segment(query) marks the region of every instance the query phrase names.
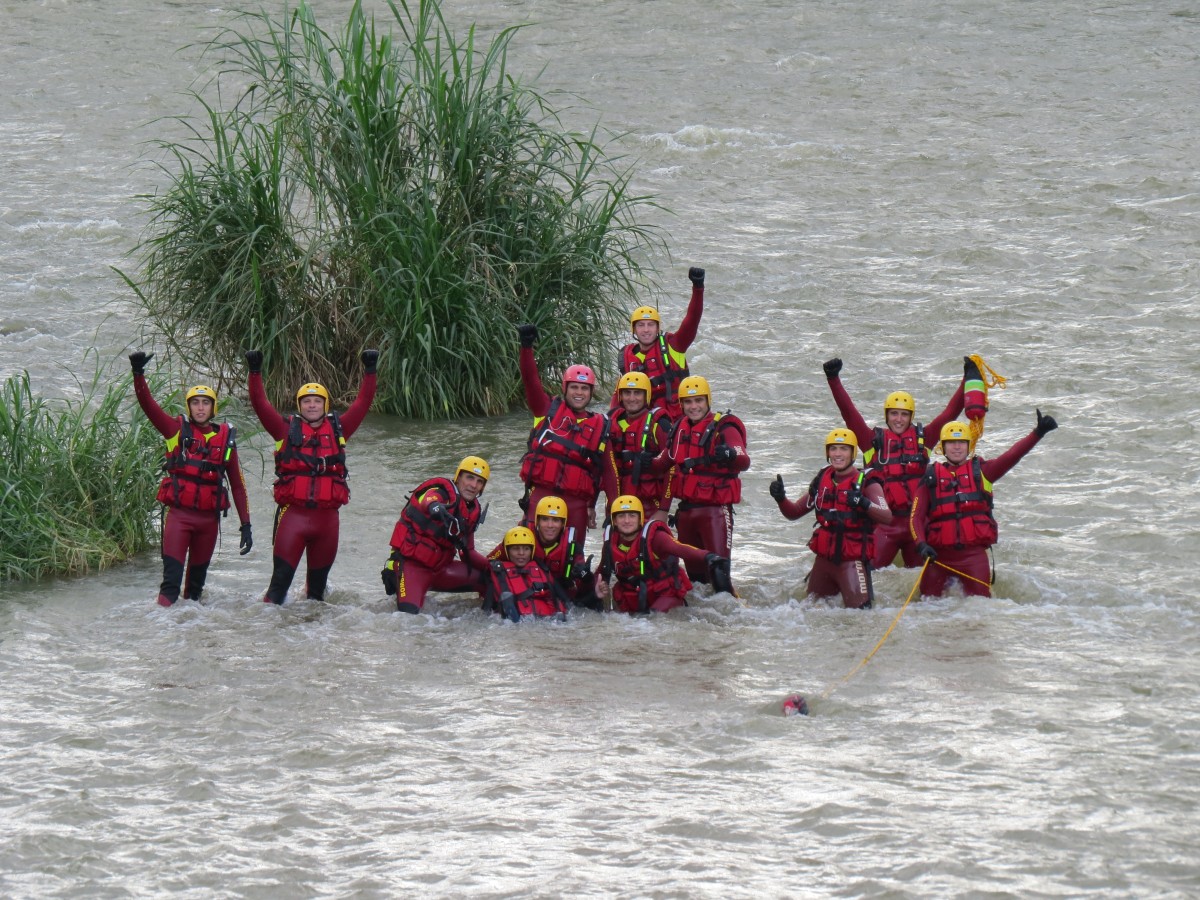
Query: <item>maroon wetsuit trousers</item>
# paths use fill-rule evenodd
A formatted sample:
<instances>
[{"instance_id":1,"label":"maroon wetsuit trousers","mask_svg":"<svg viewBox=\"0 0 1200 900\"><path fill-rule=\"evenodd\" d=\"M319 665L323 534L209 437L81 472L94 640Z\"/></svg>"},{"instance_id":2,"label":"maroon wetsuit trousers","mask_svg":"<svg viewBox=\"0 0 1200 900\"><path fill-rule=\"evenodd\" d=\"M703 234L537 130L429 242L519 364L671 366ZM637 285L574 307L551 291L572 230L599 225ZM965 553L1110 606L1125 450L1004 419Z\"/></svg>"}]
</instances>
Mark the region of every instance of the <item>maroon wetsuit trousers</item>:
<instances>
[{"instance_id":1,"label":"maroon wetsuit trousers","mask_svg":"<svg viewBox=\"0 0 1200 900\"><path fill-rule=\"evenodd\" d=\"M162 531L163 578L157 603L163 606L170 606L178 600L186 573L186 583L182 590L187 599L197 600L201 595L219 532L219 518L216 512L167 507Z\"/></svg>"},{"instance_id":2,"label":"maroon wetsuit trousers","mask_svg":"<svg viewBox=\"0 0 1200 900\"><path fill-rule=\"evenodd\" d=\"M309 508L296 506L287 506L279 509L276 519L273 555L273 574L263 601L283 604L302 556L307 555L306 597L323 601L330 571L338 550L340 518L338 509Z\"/></svg>"},{"instance_id":3,"label":"maroon wetsuit trousers","mask_svg":"<svg viewBox=\"0 0 1200 900\"><path fill-rule=\"evenodd\" d=\"M681 543L689 544L722 557L731 558L733 531L733 510L731 505L707 505L693 506L684 503L678 509L675 515L677 540ZM709 574L705 563L685 560L685 568L690 579L695 582L709 583Z\"/></svg>"},{"instance_id":4,"label":"maroon wetsuit trousers","mask_svg":"<svg viewBox=\"0 0 1200 900\"><path fill-rule=\"evenodd\" d=\"M808 577L808 596L829 597L840 595L846 608L870 608L873 603L873 589L870 566L862 560L845 561L837 563L818 556Z\"/></svg>"},{"instance_id":5,"label":"maroon wetsuit trousers","mask_svg":"<svg viewBox=\"0 0 1200 900\"><path fill-rule=\"evenodd\" d=\"M963 594L990 597L991 570L987 549L982 547L963 548L937 548L937 559L930 562L921 578L920 591L922 596L942 596L951 579L961 581ZM967 577L957 575L949 569L957 570Z\"/></svg>"}]
</instances>

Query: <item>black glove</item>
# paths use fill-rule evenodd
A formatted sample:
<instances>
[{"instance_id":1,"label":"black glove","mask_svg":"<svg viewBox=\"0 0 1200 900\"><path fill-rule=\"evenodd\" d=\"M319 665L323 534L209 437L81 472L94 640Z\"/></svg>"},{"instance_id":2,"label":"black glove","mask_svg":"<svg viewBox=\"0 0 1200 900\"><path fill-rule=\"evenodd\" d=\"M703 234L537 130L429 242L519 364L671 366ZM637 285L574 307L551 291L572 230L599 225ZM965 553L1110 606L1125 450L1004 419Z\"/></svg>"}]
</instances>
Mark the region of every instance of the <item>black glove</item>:
<instances>
[{"instance_id":1,"label":"black glove","mask_svg":"<svg viewBox=\"0 0 1200 900\"><path fill-rule=\"evenodd\" d=\"M863 493L860 489L856 488L849 492L847 499L850 506L867 510L871 505L871 501Z\"/></svg>"},{"instance_id":2,"label":"black glove","mask_svg":"<svg viewBox=\"0 0 1200 900\"><path fill-rule=\"evenodd\" d=\"M263 352L260 350L250 350L245 353L245 357L248 365L248 369L251 374L261 373L263 361Z\"/></svg>"},{"instance_id":3,"label":"black glove","mask_svg":"<svg viewBox=\"0 0 1200 900\"><path fill-rule=\"evenodd\" d=\"M386 595L391 596L396 595L398 591L396 573L394 569L386 567L381 570L381 578Z\"/></svg>"},{"instance_id":4,"label":"black glove","mask_svg":"<svg viewBox=\"0 0 1200 900\"><path fill-rule=\"evenodd\" d=\"M832 379L838 377L843 365L842 359L835 357L823 363L823 369L825 374L828 379Z\"/></svg>"},{"instance_id":5,"label":"black glove","mask_svg":"<svg viewBox=\"0 0 1200 900\"><path fill-rule=\"evenodd\" d=\"M143 375L145 370L145 366L154 355L152 352L148 354L142 351L138 351L129 355L129 360L131 364L132 373L135 375Z\"/></svg>"},{"instance_id":6,"label":"black glove","mask_svg":"<svg viewBox=\"0 0 1200 900\"><path fill-rule=\"evenodd\" d=\"M1049 432L1054 430L1059 426L1053 416L1043 415L1038 408L1036 411L1037 419L1035 430L1036 434L1040 437L1044 437Z\"/></svg>"},{"instance_id":7,"label":"black glove","mask_svg":"<svg viewBox=\"0 0 1200 900\"><path fill-rule=\"evenodd\" d=\"M698 267L690 267L688 273L688 277L693 285L702 287L704 285L705 275L705 269Z\"/></svg>"},{"instance_id":8,"label":"black glove","mask_svg":"<svg viewBox=\"0 0 1200 900\"><path fill-rule=\"evenodd\" d=\"M501 594L500 600L501 616L517 623L521 618L520 613L516 605L514 595L510 592L506 591Z\"/></svg>"},{"instance_id":9,"label":"black glove","mask_svg":"<svg viewBox=\"0 0 1200 900\"><path fill-rule=\"evenodd\" d=\"M439 503L432 503L428 509L428 513L430 517L446 523L451 518L449 512L443 504Z\"/></svg>"},{"instance_id":10,"label":"black glove","mask_svg":"<svg viewBox=\"0 0 1200 900\"><path fill-rule=\"evenodd\" d=\"M706 558L711 583L715 592L735 594L730 577L730 560L713 553L707 553Z\"/></svg>"},{"instance_id":11,"label":"black glove","mask_svg":"<svg viewBox=\"0 0 1200 900\"><path fill-rule=\"evenodd\" d=\"M364 368L365 374L375 374L376 372L379 355L379 351L375 349L367 349L362 351L360 358Z\"/></svg>"},{"instance_id":12,"label":"black glove","mask_svg":"<svg viewBox=\"0 0 1200 900\"><path fill-rule=\"evenodd\" d=\"M250 521L240 525L240 541L239 545L240 555L245 555L250 552L253 546L252 530Z\"/></svg>"},{"instance_id":13,"label":"black glove","mask_svg":"<svg viewBox=\"0 0 1200 900\"><path fill-rule=\"evenodd\" d=\"M713 449L712 457L715 462L728 462L734 460L738 456L736 448L726 445L719 445Z\"/></svg>"},{"instance_id":14,"label":"black glove","mask_svg":"<svg viewBox=\"0 0 1200 900\"><path fill-rule=\"evenodd\" d=\"M526 348L532 348L537 340L538 336L538 329L536 325L532 324L522 324L517 326L517 330L519 335L520 346Z\"/></svg>"},{"instance_id":15,"label":"black glove","mask_svg":"<svg viewBox=\"0 0 1200 900\"><path fill-rule=\"evenodd\" d=\"M658 455L652 451L644 450L639 452L638 456L643 470L649 469L653 464Z\"/></svg>"},{"instance_id":16,"label":"black glove","mask_svg":"<svg viewBox=\"0 0 1200 900\"><path fill-rule=\"evenodd\" d=\"M917 551L923 559L931 561L936 560L937 556L937 551L926 542L919 542L917 545Z\"/></svg>"},{"instance_id":17,"label":"black glove","mask_svg":"<svg viewBox=\"0 0 1200 900\"><path fill-rule=\"evenodd\" d=\"M781 475L777 474L776 479L769 483L769 492L772 498L778 503L780 503L787 499L784 483Z\"/></svg>"},{"instance_id":18,"label":"black glove","mask_svg":"<svg viewBox=\"0 0 1200 900\"><path fill-rule=\"evenodd\" d=\"M982 374L979 369L978 366L970 356L963 356L964 366L964 380L982 380Z\"/></svg>"}]
</instances>

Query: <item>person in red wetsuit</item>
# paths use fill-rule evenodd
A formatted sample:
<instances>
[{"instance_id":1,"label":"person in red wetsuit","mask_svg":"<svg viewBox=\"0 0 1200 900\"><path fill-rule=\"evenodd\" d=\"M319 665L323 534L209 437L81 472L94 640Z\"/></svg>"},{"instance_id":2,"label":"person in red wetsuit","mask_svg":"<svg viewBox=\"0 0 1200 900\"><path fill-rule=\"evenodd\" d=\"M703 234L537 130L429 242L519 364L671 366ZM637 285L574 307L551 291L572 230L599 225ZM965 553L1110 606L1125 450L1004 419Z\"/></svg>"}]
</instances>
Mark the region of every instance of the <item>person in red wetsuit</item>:
<instances>
[{"instance_id":1,"label":"person in red wetsuit","mask_svg":"<svg viewBox=\"0 0 1200 900\"><path fill-rule=\"evenodd\" d=\"M915 405L912 395L903 391L893 391L884 402L885 427L871 428L856 408L840 379L842 360L835 358L824 363L823 368L836 404L847 428L854 433L859 447L863 448L864 465L881 475L884 492L893 517L891 523L878 525L874 532L875 551L871 561L873 569L878 570L890 565L900 552L904 567L920 566L922 562L908 529L907 520L913 493L929 462L929 449L926 445L925 435L937 435L942 427L963 410L964 388L961 382L944 410L927 425L914 421ZM964 356L965 377L980 377L976 363Z\"/></svg>"},{"instance_id":2,"label":"person in red wetsuit","mask_svg":"<svg viewBox=\"0 0 1200 900\"><path fill-rule=\"evenodd\" d=\"M921 577L920 588L922 596L942 596L951 577L958 577L967 595L991 596L990 586L994 579L989 565L988 550L998 540L998 529L993 513L993 485L1024 457L1045 435L1059 426L1053 417L1043 415L1039 408L1034 429L995 459L986 460L971 452L970 426L962 422L951 422L943 427L940 437L945 462L932 462L917 488L909 520L912 536L922 557L931 561Z\"/></svg>"},{"instance_id":3,"label":"person in red wetsuit","mask_svg":"<svg viewBox=\"0 0 1200 900\"><path fill-rule=\"evenodd\" d=\"M164 467L166 473L155 498L166 507L162 529L163 578L157 601L164 608L177 602L182 588L185 599L199 600L219 533L219 519L229 509L228 483L240 521L240 555L246 555L253 545L248 498L237 452L235 429L227 423L214 422L218 407L216 393L209 386L197 385L186 393L187 416L172 416L166 413L152 396L143 372L152 355L139 351L129 355L137 401L152 425L166 440Z\"/></svg>"},{"instance_id":4,"label":"person in red wetsuit","mask_svg":"<svg viewBox=\"0 0 1200 900\"><path fill-rule=\"evenodd\" d=\"M788 500L781 475L770 486L770 493L787 519L796 520L814 510L817 522L808 545L817 557L807 579L808 597L829 597L840 594L845 608L871 608L873 601L871 562L874 528L893 521L879 474L873 470L860 471L855 465L858 447L854 433L845 427L830 432L825 441L826 465L813 480L807 493L798 501Z\"/></svg>"},{"instance_id":5,"label":"person in red wetsuit","mask_svg":"<svg viewBox=\"0 0 1200 900\"><path fill-rule=\"evenodd\" d=\"M693 289L686 314L677 331L662 335L662 318L656 308L645 306L635 309L631 315L631 327L635 341L622 349L620 362L622 372L645 372L653 385L649 405L664 410L674 422L684 415L678 400L678 386L689 374L685 353L696 337L703 312L705 269L693 266L687 273ZM620 398L614 395L614 405L618 404Z\"/></svg>"},{"instance_id":6,"label":"person in red wetsuit","mask_svg":"<svg viewBox=\"0 0 1200 900\"><path fill-rule=\"evenodd\" d=\"M422 482L410 494L395 526L390 543L392 552L381 574L386 592L395 596L398 611L416 614L422 610L428 591L480 591L484 589L488 560L475 549L474 536L485 515L479 499L490 477L490 465L478 456L467 456L460 462L453 480L437 477Z\"/></svg>"},{"instance_id":7,"label":"person in red wetsuit","mask_svg":"<svg viewBox=\"0 0 1200 900\"><path fill-rule=\"evenodd\" d=\"M522 524L531 527L538 502L545 496L558 496L566 501L568 509L568 527L574 529L583 545L587 529L596 526L595 505L601 487L608 496L616 496L616 474L607 463L606 442L608 423L605 415L588 410L597 382L594 371L586 365L572 365L564 373L561 396L551 398L543 388L533 351L539 331L534 324L518 325L520 341L519 366L527 405L534 418L526 452L522 460L520 476L526 487L526 494L521 502L525 513Z\"/></svg>"},{"instance_id":8,"label":"person in red wetsuit","mask_svg":"<svg viewBox=\"0 0 1200 900\"><path fill-rule=\"evenodd\" d=\"M619 496L610 508L611 524L606 530L596 593L600 601L611 601L615 610L627 613L665 612L686 604L685 596L692 586L687 574L680 569L680 560L707 568L710 580L718 591L734 593L729 578L729 559L676 540L665 523L655 520L645 522L641 501L635 496ZM612 577L617 582L610 587Z\"/></svg>"},{"instance_id":9,"label":"person in red wetsuit","mask_svg":"<svg viewBox=\"0 0 1200 900\"><path fill-rule=\"evenodd\" d=\"M483 605L484 610L494 611L515 622L525 617L565 619L567 611L567 599L560 586L544 565L534 558L536 541L533 532L524 526L516 526L507 532L503 541L503 556L489 560L488 584Z\"/></svg>"},{"instance_id":10,"label":"person in red wetsuit","mask_svg":"<svg viewBox=\"0 0 1200 900\"><path fill-rule=\"evenodd\" d=\"M261 375L263 355L259 350L247 351L250 402L264 428L275 441L275 468L274 497L276 504L272 576L263 601L282 605L286 598L302 555L307 555L306 597L323 601L339 542L340 508L350 499L345 444L360 426L370 408L376 391L378 351L372 349L361 352L364 375L357 397L344 413L331 412L329 393L320 383L305 383L296 393L297 413L284 418L268 400Z\"/></svg>"},{"instance_id":11,"label":"person in red wetsuit","mask_svg":"<svg viewBox=\"0 0 1200 900\"><path fill-rule=\"evenodd\" d=\"M733 539L733 507L742 499L740 474L750 467L750 459L746 447L746 429L740 419L728 413L716 413L711 408L711 392L708 382L702 377L692 375L682 381L679 392L684 417L675 423L664 450L671 472L670 495L677 502L675 522L680 541L697 546L730 559ZM699 563L684 560L688 575L694 581L708 583L708 574Z\"/></svg>"},{"instance_id":12,"label":"person in red wetsuit","mask_svg":"<svg viewBox=\"0 0 1200 900\"><path fill-rule=\"evenodd\" d=\"M572 604L594 609L597 605L590 559L584 560L580 537L567 523L567 504L561 497L547 496L540 499L535 509L534 525L532 532L535 538L534 559L544 566ZM503 559L505 546L503 541L487 555L489 560Z\"/></svg>"},{"instance_id":13,"label":"person in red wetsuit","mask_svg":"<svg viewBox=\"0 0 1200 900\"><path fill-rule=\"evenodd\" d=\"M647 517L666 522L670 503L669 480L665 461L660 455L672 426L671 419L662 408L648 406L652 392L649 377L644 372L628 372L619 379L617 393L620 405L609 413L609 466L617 472L619 494L636 496L642 501Z\"/></svg>"}]
</instances>

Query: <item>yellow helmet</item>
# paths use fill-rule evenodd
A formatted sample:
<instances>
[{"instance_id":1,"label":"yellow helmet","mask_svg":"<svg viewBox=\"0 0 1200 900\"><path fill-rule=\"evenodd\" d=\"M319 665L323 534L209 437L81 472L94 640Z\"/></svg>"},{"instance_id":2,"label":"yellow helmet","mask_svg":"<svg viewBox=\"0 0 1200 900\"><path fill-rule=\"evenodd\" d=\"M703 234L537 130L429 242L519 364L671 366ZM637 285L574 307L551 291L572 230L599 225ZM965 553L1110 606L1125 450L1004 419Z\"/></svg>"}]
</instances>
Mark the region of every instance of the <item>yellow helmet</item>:
<instances>
[{"instance_id":1,"label":"yellow helmet","mask_svg":"<svg viewBox=\"0 0 1200 900\"><path fill-rule=\"evenodd\" d=\"M330 396L326 388L322 385L318 383L306 383L299 388L296 395L297 409L302 398L306 396L318 396L322 397L325 403L326 410L328 410L330 403Z\"/></svg>"},{"instance_id":2,"label":"yellow helmet","mask_svg":"<svg viewBox=\"0 0 1200 900\"><path fill-rule=\"evenodd\" d=\"M644 519L644 508L642 502L638 497L630 495L623 495L617 497L612 504L610 512L612 516L624 512L635 512L638 516L639 526Z\"/></svg>"},{"instance_id":3,"label":"yellow helmet","mask_svg":"<svg viewBox=\"0 0 1200 900\"><path fill-rule=\"evenodd\" d=\"M631 330L636 323L640 321L652 321L656 322L661 326L662 320L658 311L652 307L648 306L641 306L633 311L631 315Z\"/></svg>"},{"instance_id":4,"label":"yellow helmet","mask_svg":"<svg viewBox=\"0 0 1200 900\"><path fill-rule=\"evenodd\" d=\"M216 392L213 388L205 385L196 385L189 389L185 396L185 406L187 406L194 397L210 398L212 402L212 415L216 417L218 406L218 400Z\"/></svg>"},{"instance_id":5,"label":"yellow helmet","mask_svg":"<svg viewBox=\"0 0 1200 900\"><path fill-rule=\"evenodd\" d=\"M854 452L854 459L857 455L858 448L856 436L851 430L844 428L834 428L827 436L825 440L826 455L828 456L828 448L833 445L846 445L851 447Z\"/></svg>"},{"instance_id":6,"label":"yellow helmet","mask_svg":"<svg viewBox=\"0 0 1200 900\"><path fill-rule=\"evenodd\" d=\"M939 440L942 442L951 441L971 441L970 429L968 425L959 421L951 421L943 426L941 431Z\"/></svg>"},{"instance_id":7,"label":"yellow helmet","mask_svg":"<svg viewBox=\"0 0 1200 900\"><path fill-rule=\"evenodd\" d=\"M512 546L527 546L531 548L536 548L536 543L534 533L529 528L522 526L517 526L508 530L504 537L504 546L506 550Z\"/></svg>"},{"instance_id":8,"label":"yellow helmet","mask_svg":"<svg viewBox=\"0 0 1200 900\"><path fill-rule=\"evenodd\" d=\"M553 496L545 496L539 500L535 510L535 519L545 516L567 520L567 510L565 501L559 497Z\"/></svg>"},{"instance_id":9,"label":"yellow helmet","mask_svg":"<svg viewBox=\"0 0 1200 900\"><path fill-rule=\"evenodd\" d=\"M700 396L706 397L710 407L712 402L710 387L706 379L700 376L692 375L683 379L680 383L678 391L678 397L681 401L689 397Z\"/></svg>"},{"instance_id":10,"label":"yellow helmet","mask_svg":"<svg viewBox=\"0 0 1200 900\"><path fill-rule=\"evenodd\" d=\"M647 403L652 395L652 386L649 378L644 372L634 371L622 375L617 386L617 390L641 390L645 392Z\"/></svg>"},{"instance_id":11,"label":"yellow helmet","mask_svg":"<svg viewBox=\"0 0 1200 900\"><path fill-rule=\"evenodd\" d=\"M454 477L455 482L464 471L478 476L482 478L486 481L490 480L490 466L486 461L479 457L475 456L466 456L459 464Z\"/></svg>"},{"instance_id":12,"label":"yellow helmet","mask_svg":"<svg viewBox=\"0 0 1200 900\"><path fill-rule=\"evenodd\" d=\"M911 413L915 413L915 403L911 394L903 391L895 391L888 395L885 400L884 407L885 416L888 409L895 409L906 410Z\"/></svg>"}]
</instances>

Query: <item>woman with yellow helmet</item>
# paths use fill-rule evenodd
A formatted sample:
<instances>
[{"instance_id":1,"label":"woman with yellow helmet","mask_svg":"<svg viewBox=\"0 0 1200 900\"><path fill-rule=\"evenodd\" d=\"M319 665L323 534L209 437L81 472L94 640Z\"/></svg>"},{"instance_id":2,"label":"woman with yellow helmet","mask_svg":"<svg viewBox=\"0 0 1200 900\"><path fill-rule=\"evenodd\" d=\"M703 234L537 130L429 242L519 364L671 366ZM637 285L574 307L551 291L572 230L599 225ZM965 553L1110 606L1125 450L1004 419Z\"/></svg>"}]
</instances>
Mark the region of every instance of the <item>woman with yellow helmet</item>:
<instances>
[{"instance_id":1,"label":"woman with yellow helmet","mask_svg":"<svg viewBox=\"0 0 1200 900\"><path fill-rule=\"evenodd\" d=\"M535 558L536 540L533 531L523 526L515 526L506 533L502 543L503 551L499 558L489 560L489 577L483 606L485 610L497 612L514 622L528 616L540 618L555 617L561 619L567 614L567 599L560 586L542 563Z\"/></svg>"},{"instance_id":2,"label":"woman with yellow helmet","mask_svg":"<svg viewBox=\"0 0 1200 900\"><path fill-rule=\"evenodd\" d=\"M1056 420L1037 409L1035 429L995 459L986 460L972 453L972 437L969 425L963 422L948 422L940 431L940 444L945 460L932 463L917 487L909 521L910 532L921 556L930 561L921 578L920 587L923 596L942 596L951 577L961 580L964 594L990 597L994 575L989 564L988 549L998 540L998 528L993 513L993 485L1025 456L1047 434L1058 427Z\"/></svg>"},{"instance_id":3,"label":"woman with yellow helmet","mask_svg":"<svg viewBox=\"0 0 1200 900\"><path fill-rule=\"evenodd\" d=\"M540 499L535 508L533 525L531 531L535 538L534 558L545 567L572 604L595 608L594 579L589 560L584 560L581 537L567 523L567 503L561 497L545 496ZM489 560L504 559L505 545L503 541L487 555Z\"/></svg>"},{"instance_id":4,"label":"woman with yellow helmet","mask_svg":"<svg viewBox=\"0 0 1200 900\"><path fill-rule=\"evenodd\" d=\"M166 440L164 467L166 473L156 499L166 507L162 529L163 576L157 601L160 606L172 606L183 592L186 599L198 600L203 590L218 536L220 518L230 506L226 485L228 481L240 522L240 555L248 554L253 544L247 494L236 446L235 429L227 423L216 423L217 394L209 385L194 385L185 395L186 415L172 416L166 413L151 395L144 371L153 354L139 351L129 355L137 400L146 417Z\"/></svg>"},{"instance_id":5,"label":"woman with yellow helmet","mask_svg":"<svg viewBox=\"0 0 1200 900\"><path fill-rule=\"evenodd\" d=\"M807 578L807 596L812 597L831 597L840 594L845 608L870 608L874 602L870 563L875 529L892 521L879 474L872 470L860 471L855 465L858 447L856 436L848 428L835 428L825 438L826 465L811 482L808 492L798 501L788 500L781 475L770 486L770 493L787 519L795 521L815 510L816 524L808 545L817 557Z\"/></svg>"},{"instance_id":6,"label":"woman with yellow helmet","mask_svg":"<svg viewBox=\"0 0 1200 900\"><path fill-rule=\"evenodd\" d=\"M892 391L883 404L884 426L871 429L856 408L840 379L842 360L834 357L822 365L836 404L847 428L855 434L858 446L862 448L864 465L881 475L884 492L894 520L889 524L881 524L875 530L875 549L871 567L878 569L891 565L899 552L905 567L919 566L922 561L906 526L913 493L929 462L929 449L936 441L927 441L926 436L937 435L943 426L963 410L964 386L960 383L945 409L925 426L915 420L915 403L912 395L904 391ZM965 377L978 376L978 367L969 357L964 357Z\"/></svg>"},{"instance_id":7,"label":"woman with yellow helmet","mask_svg":"<svg viewBox=\"0 0 1200 900\"><path fill-rule=\"evenodd\" d=\"M653 385L649 406L664 409L673 421L679 420L683 413L678 401L678 385L689 373L685 354L695 339L703 312L705 269L692 266L687 274L692 285L690 301L684 318L676 331L662 334L662 317L653 306L641 306L631 313L631 328L635 341L623 348L620 360L623 372L645 372ZM614 394L613 405L617 405L619 397Z\"/></svg>"},{"instance_id":8,"label":"woman with yellow helmet","mask_svg":"<svg viewBox=\"0 0 1200 900\"><path fill-rule=\"evenodd\" d=\"M329 392L322 384L311 382L301 386L295 396L297 412L286 417L276 410L267 397L262 378L263 353L258 350L247 351L250 402L264 428L275 441L275 479L273 491L276 504L272 576L263 601L283 604L302 556L307 556L306 597L323 601L339 542L340 508L350 500L345 445L364 420L376 392L378 350L369 349L361 352L364 375L357 397L344 413L333 412Z\"/></svg>"}]
</instances>

